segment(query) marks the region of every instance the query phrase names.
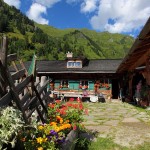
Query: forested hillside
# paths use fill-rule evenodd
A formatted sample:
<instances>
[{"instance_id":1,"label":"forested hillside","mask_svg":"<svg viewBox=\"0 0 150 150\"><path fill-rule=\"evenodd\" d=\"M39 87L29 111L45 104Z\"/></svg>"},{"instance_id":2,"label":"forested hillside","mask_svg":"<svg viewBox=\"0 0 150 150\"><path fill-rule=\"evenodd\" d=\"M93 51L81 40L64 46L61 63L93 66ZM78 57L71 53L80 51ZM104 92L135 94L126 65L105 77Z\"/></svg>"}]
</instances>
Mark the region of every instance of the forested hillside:
<instances>
[{"instance_id":1,"label":"forested hillside","mask_svg":"<svg viewBox=\"0 0 150 150\"><path fill-rule=\"evenodd\" d=\"M0 1L0 35L7 35L9 38L9 53L16 53L25 60L31 60L33 53L35 52L39 59L56 60L62 60L66 58L66 52L73 52L74 56L78 56L82 55L90 59L111 58L123 58L126 54L130 48L133 43L134 39L129 36L118 34L113 34L106 32L97 32L92 30L84 29L68 29L62 30L46 25L40 25L27 18L27 17L14 7L10 7L1 0Z\"/></svg>"}]
</instances>

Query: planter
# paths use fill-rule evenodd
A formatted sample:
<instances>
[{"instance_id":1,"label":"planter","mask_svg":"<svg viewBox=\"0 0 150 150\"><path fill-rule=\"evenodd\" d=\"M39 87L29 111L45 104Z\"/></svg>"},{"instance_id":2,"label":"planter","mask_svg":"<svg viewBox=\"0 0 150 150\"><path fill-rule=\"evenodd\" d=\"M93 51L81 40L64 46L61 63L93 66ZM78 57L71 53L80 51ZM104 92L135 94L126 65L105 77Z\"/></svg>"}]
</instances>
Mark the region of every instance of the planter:
<instances>
[{"instance_id":1,"label":"planter","mask_svg":"<svg viewBox=\"0 0 150 150\"><path fill-rule=\"evenodd\" d=\"M78 130L71 130L69 134L68 134L66 138L66 142L62 145L62 149L60 150L74 150L75 148L76 141L78 137Z\"/></svg>"}]
</instances>

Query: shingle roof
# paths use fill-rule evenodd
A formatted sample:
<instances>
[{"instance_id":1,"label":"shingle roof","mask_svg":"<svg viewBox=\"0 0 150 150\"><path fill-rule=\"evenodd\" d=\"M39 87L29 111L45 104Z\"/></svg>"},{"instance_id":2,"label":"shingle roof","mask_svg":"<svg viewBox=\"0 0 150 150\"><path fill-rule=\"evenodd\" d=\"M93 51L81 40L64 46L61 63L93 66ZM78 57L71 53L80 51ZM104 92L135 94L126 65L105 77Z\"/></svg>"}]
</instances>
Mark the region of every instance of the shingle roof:
<instances>
[{"instance_id":1,"label":"shingle roof","mask_svg":"<svg viewBox=\"0 0 150 150\"><path fill-rule=\"evenodd\" d=\"M98 60L89 60L89 63L81 68L67 68L67 61L63 60L46 61L37 61L37 72L40 73L59 73L64 72L68 73L79 72L88 73L92 72L101 73L115 73L118 67L122 61L122 59L102 59ZM26 62L24 63L26 67L27 68L28 68L31 62Z\"/></svg>"}]
</instances>

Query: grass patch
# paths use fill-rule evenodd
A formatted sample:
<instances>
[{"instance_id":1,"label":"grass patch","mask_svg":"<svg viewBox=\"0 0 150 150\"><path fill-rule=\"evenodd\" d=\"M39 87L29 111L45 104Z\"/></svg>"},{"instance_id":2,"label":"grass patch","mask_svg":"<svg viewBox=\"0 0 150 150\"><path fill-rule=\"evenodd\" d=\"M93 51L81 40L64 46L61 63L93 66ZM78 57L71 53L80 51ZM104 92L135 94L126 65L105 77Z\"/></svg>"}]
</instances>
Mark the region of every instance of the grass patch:
<instances>
[{"instance_id":1,"label":"grass patch","mask_svg":"<svg viewBox=\"0 0 150 150\"><path fill-rule=\"evenodd\" d=\"M98 140L96 142L92 142L90 146L89 144L88 150L130 150L128 148L124 147L121 146L113 142L112 139L108 138L100 138L102 137L96 139Z\"/></svg>"},{"instance_id":2,"label":"grass patch","mask_svg":"<svg viewBox=\"0 0 150 150\"><path fill-rule=\"evenodd\" d=\"M119 145L113 142L114 141L110 138L105 138L99 137L96 142L91 142L88 146L87 150L149 150L150 148L150 143L145 143L141 145L137 146L133 148L130 148Z\"/></svg>"},{"instance_id":3,"label":"grass patch","mask_svg":"<svg viewBox=\"0 0 150 150\"><path fill-rule=\"evenodd\" d=\"M132 150L149 150L150 148L150 143L145 143L142 145L137 146L135 149Z\"/></svg>"}]
</instances>

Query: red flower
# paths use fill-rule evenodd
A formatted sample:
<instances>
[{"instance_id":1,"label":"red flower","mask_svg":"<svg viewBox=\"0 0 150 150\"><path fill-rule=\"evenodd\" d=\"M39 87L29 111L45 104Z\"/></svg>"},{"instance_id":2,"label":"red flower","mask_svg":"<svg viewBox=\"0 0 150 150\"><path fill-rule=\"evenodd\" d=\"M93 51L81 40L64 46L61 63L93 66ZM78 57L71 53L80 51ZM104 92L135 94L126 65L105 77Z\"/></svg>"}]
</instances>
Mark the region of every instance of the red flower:
<instances>
[{"instance_id":1,"label":"red flower","mask_svg":"<svg viewBox=\"0 0 150 150\"><path fill-rule=\"evenodd\" d=\"M67 101L66 106L71 107L72 107L72 104L68 102Z\"/></svg>"},{"instance_id":2,"label":"red flower","mask_svg":"<svg viewBox=\"0 0 150 150\"><path fill-rule=\"evenodd\" d=\"M48 105L50 108L54 108L55 106L55 104L50 104L52 103L48 104Z\"/></svg>"},{"instance_id":3,"label":"red flower","mask_svg":"<svg viewBox=\"0 0 150 150\"><path fill-rule=\"evenodd\" d=\"M83 108L83 106L81 102L79 105L79 109L82 110Z\"/></svg>"},{"instance_id":4,"label":"red flower","mask_svg":"<svg viewBox=\"0 0 150 150\"><path fill-rule=\"evenodd\" d=\"M69 100L70 102L74 101L74 98L70 98Z\"/></svg>"},{"instance_id":5,"label":"red flower","mask_svg":"<svg viewBox=\"0 0 150 150\"><path fill-rule=\"evenodd\" d=\"M61 103L61 100L56 100L54 101L58 104Z\"/></svg>"},{"instance_id":6,"label":"red flower","mask_svg":"<svg viewBox=\"0 0 150 150\"><path fill-rule=\"evenodd\" d=\"M88 109L85 109L85 114L88 115L89 114Z\"/></svg>"},{"instance_id":7,"label":"red flower","mask_svg":"<svg viewBox=\"0 0 150 150\"><path fill-rule=\"evenodd\" d=\"M75 124L73 127L73 130L76 130L77 128L77 126Z\"/></svg>"}]
</instances>

